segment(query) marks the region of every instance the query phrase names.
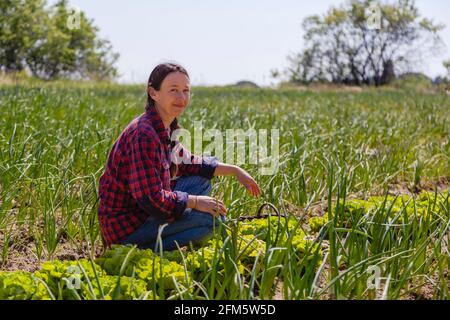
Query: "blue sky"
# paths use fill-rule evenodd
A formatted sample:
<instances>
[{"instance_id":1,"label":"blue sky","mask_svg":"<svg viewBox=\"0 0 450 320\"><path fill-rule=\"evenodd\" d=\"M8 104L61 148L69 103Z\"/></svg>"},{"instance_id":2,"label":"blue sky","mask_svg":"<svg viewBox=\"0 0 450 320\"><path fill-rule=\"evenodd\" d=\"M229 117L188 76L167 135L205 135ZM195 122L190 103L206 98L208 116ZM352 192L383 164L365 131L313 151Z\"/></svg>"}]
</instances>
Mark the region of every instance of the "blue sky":
<instances>
[{"instance_id":1,"label":"blue sky","mask_svg":"<svg viewBox=\"0 0 450 320\"><path fill-rule=\"evenodd\" d=\"M240 80L250 80L262 85L269 85L275 82L270 76L270 69L282 69L287 66L286 57L291 53L300 51L302 47L302 38L301 21L308 15L324 13L331 5L343 3L344 0L316 0L312 1L298 0L232 0L226 1L200 0L192 1L170 0L159 1L131 0L69 0L69 3L83 10L100 30L100 35L110 40L115 51L121 55L117 65L121 75L119 81L129 83L144 83L155 65L166 60L176 61L184 65L190 73L192 85L221 85L233 83ZM442 75L446 72L442 66L443 59L450 59L450 24L441 34L446 46L445 50L437 58L425 57L425 63L417 67L417 71L424 72L431 76ZM450 10L450 0L417 0L417 5L423 15L442 23L447 23Z\"/></svg>"}]
</instances>

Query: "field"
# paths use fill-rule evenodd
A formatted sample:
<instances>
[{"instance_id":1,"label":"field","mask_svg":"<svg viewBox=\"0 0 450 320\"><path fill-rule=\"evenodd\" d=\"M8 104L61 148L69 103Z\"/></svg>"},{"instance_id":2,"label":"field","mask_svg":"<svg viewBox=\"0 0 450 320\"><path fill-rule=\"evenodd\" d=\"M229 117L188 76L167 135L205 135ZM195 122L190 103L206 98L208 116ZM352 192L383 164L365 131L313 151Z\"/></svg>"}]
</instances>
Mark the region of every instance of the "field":
<instances>
[{"instance_id":1,"label":"field","mask_svg":"<svg viewBox=\"0 0 450 320\"><path fill-rule=\"evenodd\" d=\"M58 82L0 86L0 299L132 299L449 299L450 157L450 101L448 96L384 90L342 91L300 91L289 89L194 88L191 103L181 120L181 126L193 132L192 121L202 121L204 128L229 129L280 129L279 169L275 175L259 175L257 165L243 165L258 181L264 195L259 199L251 198L235 179L222 177L213 179L213 196L223 199L229 213L228 221L206 247L159 254L120 245L104 252L97 220L98 181L112 144L129 121L143 112L146 96L142 86ZM254 215L264 202L272 203L263 212L272 214L278 212L287 217L245 221L237 219L240 215Z\"/></svg>"}]
</instances>

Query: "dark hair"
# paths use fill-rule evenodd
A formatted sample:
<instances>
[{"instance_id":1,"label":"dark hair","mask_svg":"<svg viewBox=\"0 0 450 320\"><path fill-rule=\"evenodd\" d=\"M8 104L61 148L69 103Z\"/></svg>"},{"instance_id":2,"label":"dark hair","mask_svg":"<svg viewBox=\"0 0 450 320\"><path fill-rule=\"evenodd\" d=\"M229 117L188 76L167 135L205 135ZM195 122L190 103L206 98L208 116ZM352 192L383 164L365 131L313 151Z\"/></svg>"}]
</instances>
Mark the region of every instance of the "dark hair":
<instances>
[{"instance_id":1,"label":"dark hair","mask_svg":"<svg viewBox=\"0 0 450 320\"><path fill-rule=\"evenodd\" d=\"M156 90L160 90L161 85L164 79L171 73L176 72L180 72L184 74L189 78L188 73L185 68L178 64L174 63L163 63L156 66L151 73L148 80L147 91L147 103L145 109L147 110L151 107L155 106L155 102L151 97L148 92L148 87L152 87ZM171 162L169 171L171 177L176 177L178 169L175 163ZM180 128L177 118L175 118L170 125L170 133ZM174 145L174 141L171 142L172 148Z\"/></svg>"},{"instance_id":2,"label":"dark hair","mask_svg":"<svg viewBox=\"0 0 450 320\"><path fill-rule=\"evenodd\" d=\"M189 78L188 73L184 67L178 64L174 63L163 63L156 66L151 73L148 80L147 90L150 86L156 90L160 90L161 85L164 79L171 73L176 72L180 72L184 74ZM148 93L147 91L147 98L146 111L149 108L154 106L154 101ZM179 128L178 121L176 117L170 125L170 130L173 131Z\"/></svg>"}]
</instances>

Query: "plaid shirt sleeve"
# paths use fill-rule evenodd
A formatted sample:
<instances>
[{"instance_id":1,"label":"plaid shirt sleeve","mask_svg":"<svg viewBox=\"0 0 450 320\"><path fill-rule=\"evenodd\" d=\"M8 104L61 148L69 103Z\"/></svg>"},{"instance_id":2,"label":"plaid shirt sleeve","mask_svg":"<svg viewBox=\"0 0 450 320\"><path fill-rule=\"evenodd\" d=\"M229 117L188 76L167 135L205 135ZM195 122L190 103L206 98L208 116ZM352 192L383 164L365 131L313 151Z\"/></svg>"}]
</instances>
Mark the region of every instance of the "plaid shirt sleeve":
<instances>
[{"instance_id":1,"label":"plaid shirt sleeve","mask_svg":"<svg viewBox=\"0 0 450 320\"><path fill-rule=\"evenodd\" d=\"M178 165L178 170L177 175L179 176L186 175L184 176L198 175L208 179L213 179L215 170L218 164L218 158L210 156L205 156L201 157L190 153L181 143L177 142L175 147L178 154L179 158L184 160Z\"/></svg>"},{"instance_id":2,"label":"plaid shirt sleeve","mask_svg":"<svg viewBox=\"0 0 450 320\"><path fill-rule=\"evenodd\" d=\"M160 176L161 166L169 166L169 159L165 159L164 155L161 154L160 147L156 140L146 134L138 134L131 143L130 158L130 167L128 181L131 194L143 211L149 215L158 214L169 219L175 218L182 214L187 207L188 195L186 192L176 191L171 191L169 186L164 186Z\"/></svg>"}]
</instances>

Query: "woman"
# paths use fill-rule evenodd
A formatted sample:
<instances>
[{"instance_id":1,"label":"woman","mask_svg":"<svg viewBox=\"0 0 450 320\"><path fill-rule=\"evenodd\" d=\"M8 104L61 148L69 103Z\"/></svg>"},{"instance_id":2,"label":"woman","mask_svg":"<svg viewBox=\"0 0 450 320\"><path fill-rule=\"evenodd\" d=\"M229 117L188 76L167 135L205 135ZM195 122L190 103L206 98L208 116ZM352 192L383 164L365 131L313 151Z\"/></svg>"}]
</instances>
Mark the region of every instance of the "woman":
<instances>
[{"instance_id":1,"label":"woman","mask_svg":"<svg viewBox=\"0 0 450 320\"><path fill-rule=\"evenodd\" d=\"M134 244L141 248L156 249L159 226L166 224L162 230L161 235L163 250L172 250L190 244L201 244L211 236L219 218L224 221L227 210L222 201L209 196L211 189L211 179L215 176L234 175L243 186L254 196L260 196L260 190L254 179L244 170L237 166L221 163L214 157L199 157L191 154L177 141L171 142L170 138L173 131L178 128L177 119L188 105L190 97L190 83L187 71L180 65L169 63L157 65L150 75L147 88L148 98L145 112L130 123L115 142L109 155L105 170L99 181L99 221L103 237L107 246L117 243ZM191 163L171 161L172 150L176 150L177 155L184 159L192 159Z\"/></svg>"}]
</instances>

